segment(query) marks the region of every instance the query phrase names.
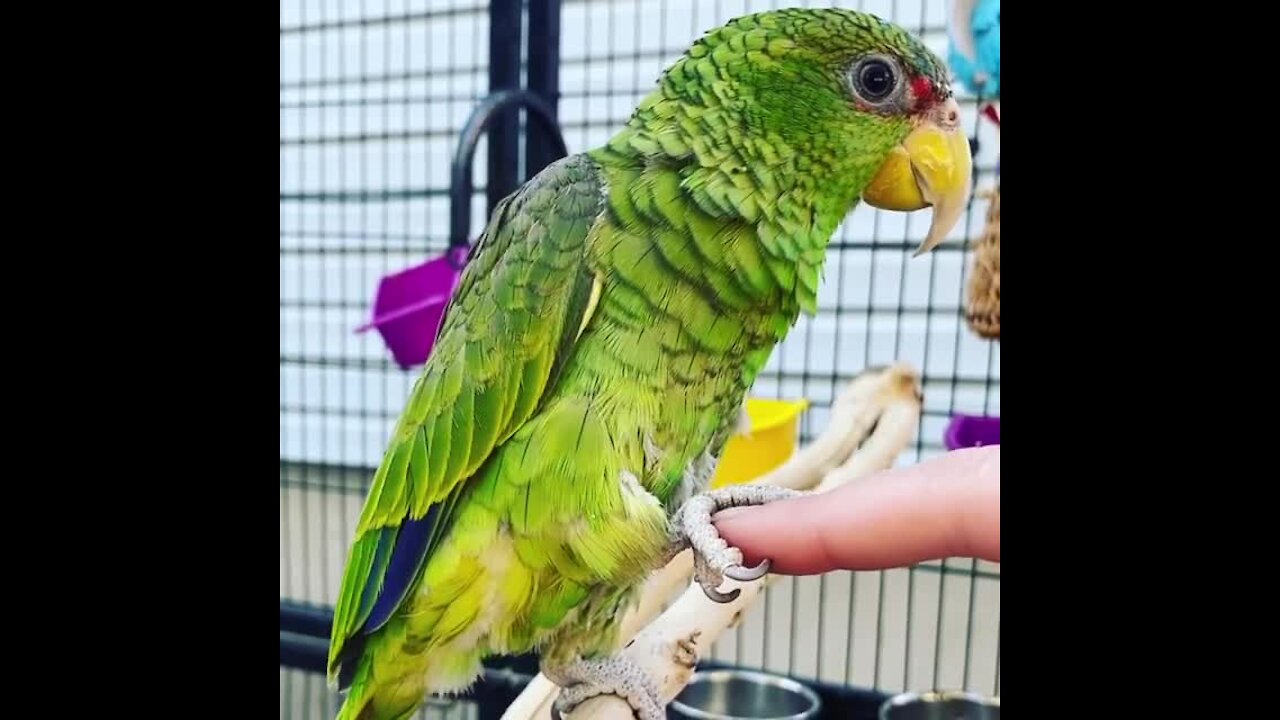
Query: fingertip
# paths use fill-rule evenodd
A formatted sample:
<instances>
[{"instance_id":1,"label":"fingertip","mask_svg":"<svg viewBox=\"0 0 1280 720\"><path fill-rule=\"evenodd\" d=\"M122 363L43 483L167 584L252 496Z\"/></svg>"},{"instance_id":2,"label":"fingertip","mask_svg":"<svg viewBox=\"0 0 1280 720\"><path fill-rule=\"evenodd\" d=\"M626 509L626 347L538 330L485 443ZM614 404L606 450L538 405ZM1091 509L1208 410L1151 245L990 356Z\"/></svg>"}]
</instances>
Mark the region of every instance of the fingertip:
<instances>
[{"instance_id":1,"label":"fingertip","mask_svg":"<svg viewBox=\"0 0 1280 720\"><path fill-rule=\"evenodd\" d=\"M715 515L715 523L725 541L741 549L746 562L753 564L769 558L777 574L814 574L838 569L869 570L899 567L947 557L974 557L999 562L999 446L951 452L914 465L885 470L823 493L749 508L738 508Z\"/></svg>"}]
</instances>

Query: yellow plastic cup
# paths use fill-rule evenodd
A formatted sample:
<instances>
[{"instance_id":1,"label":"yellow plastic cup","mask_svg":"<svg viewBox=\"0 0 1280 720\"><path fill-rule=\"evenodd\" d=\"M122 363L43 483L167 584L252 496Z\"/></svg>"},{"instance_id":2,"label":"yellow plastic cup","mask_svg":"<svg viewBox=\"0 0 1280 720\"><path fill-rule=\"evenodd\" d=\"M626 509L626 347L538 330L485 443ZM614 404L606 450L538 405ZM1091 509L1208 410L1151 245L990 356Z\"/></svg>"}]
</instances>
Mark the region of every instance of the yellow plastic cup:
<instances>
[{"instance_id":1,"label":"yellow plastic cup","mask_svg":"<svg viewBox=\"0 0 1280 720\"><path fill-rule=\"evenodd\" d=\"M734 434L727 443L711 483L711 489L749 482L785 463L795 452L798 442L800 416L808 407L808 400L793 401L756 398L747 398L747 411L751 425L749 435Z\"/></svg>"}]
</instances>

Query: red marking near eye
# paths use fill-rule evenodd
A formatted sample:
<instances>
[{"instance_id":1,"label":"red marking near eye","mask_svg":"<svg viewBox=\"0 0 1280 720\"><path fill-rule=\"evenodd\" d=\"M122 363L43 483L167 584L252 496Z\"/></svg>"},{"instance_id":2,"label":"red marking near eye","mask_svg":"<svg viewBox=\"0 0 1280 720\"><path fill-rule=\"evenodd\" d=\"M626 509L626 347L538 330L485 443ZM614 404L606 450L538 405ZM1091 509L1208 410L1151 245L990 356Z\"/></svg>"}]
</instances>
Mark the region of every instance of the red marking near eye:
<instances>
[{"instance_id":1,"label":"red marking near eye","mask_svg":"<svg viewBox=\"0 0 1280 720\"><path fill-rule=\"evenodd\" d=\"M926 77L920 76L916 76L911 81L911 87L912 93L916 101L917 108L923 109L933 104L936 100L936 96L934 86L931 80Z\"/></svg>"}]
</instances>

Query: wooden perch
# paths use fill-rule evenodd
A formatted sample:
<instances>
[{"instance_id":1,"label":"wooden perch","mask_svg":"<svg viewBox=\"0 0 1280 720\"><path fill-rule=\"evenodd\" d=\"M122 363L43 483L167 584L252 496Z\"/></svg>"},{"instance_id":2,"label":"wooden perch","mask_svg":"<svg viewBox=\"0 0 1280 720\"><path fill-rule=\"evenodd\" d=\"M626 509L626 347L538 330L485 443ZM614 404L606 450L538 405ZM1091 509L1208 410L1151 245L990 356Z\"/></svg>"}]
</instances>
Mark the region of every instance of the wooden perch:
<instances>
[{"instance_id":1,"label":"wooden perch","mask_svg":"<svg viewBox=\"0 0 1280 720\"><path fill-rule=\"evenodd\" d=\"M807 490L821 491L890 467L914 435L921 409L919 377L910 367L900 364L886 368L869 370L854 378L833 403L828 427L817 439L798 451L784 465L756 479L755 483ZM724 630L734 625L774 576L746 583L727 579L720 589L725 592L738 587L742 593L731 603L719 604L710 600L698 585L690 583L693 567L691 551L686 550L650 577L635 608L624 618L619 637L628 642L624 651L658 683L662 703L669 703L688 682L698 661L699 649L709 647ZM504 714L502 720L546 720L559 688L539 673ZM617 696L608 695L589 699L573 711L565 720L634 720L629 704ZM687 589L656 622L652 622L676 588L683 586Z\"/></svg>"}]
</instances>

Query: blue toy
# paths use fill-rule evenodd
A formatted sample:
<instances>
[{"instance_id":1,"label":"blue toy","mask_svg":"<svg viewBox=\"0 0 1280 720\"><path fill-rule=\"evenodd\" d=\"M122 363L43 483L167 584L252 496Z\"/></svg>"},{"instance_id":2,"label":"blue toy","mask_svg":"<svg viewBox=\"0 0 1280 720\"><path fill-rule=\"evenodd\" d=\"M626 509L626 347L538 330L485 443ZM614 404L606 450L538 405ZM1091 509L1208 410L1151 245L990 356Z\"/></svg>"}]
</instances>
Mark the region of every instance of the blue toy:
<instances>
[{"instance_id":1,"label":"blue toy","mask_svg":"<svg viewBox=\"0 0 1280 720\"><path fill-rule=\"evenodd\" d=\"M959 81L973 93L985 100L999 99L1000 51L1000 0L953 0L953 11L949 36L948 63ZM985 75L985 82L978 84L975 77L980 72Z\"/></svg>"}]
</instances>

